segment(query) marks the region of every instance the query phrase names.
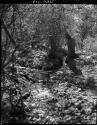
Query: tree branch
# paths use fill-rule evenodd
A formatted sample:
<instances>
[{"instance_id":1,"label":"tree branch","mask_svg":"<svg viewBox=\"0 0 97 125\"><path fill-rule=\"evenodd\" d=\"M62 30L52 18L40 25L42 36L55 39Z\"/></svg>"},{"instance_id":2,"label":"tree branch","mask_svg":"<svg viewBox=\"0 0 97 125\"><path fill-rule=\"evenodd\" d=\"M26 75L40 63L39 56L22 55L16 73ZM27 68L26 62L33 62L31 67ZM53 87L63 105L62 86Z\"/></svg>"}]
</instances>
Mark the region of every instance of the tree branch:
<instances>
[{"instance_id":1,"label":"tree branch","mask_svg":"<svg viewBox=\"0 0 97 125\"><path fill-rule=\"evenodd\" d=\"M16 46L16 42L14 40L11 36L5 24L4 23L4 22L1 18L1 22L4 29L6 33L10 39L10 40L14 45L15 46Z\"/></svg>"},{"instance_id":2,"label":"tree branch","mask_svg":"<svg viewBox=\"0 0 97 125\"><path fill-rule=\"evenodd\" d=\"M15 53L19 46L17 45L16 44L16 43L10 34L5 24L4 23L4 22L1 18L2 25L5 31L9 38L11 42L15 47L15 48L10 58L7 63L3 65L3 67L7 66L11 61L13 57L14 53Z\"/></svg>"}]
</instances>

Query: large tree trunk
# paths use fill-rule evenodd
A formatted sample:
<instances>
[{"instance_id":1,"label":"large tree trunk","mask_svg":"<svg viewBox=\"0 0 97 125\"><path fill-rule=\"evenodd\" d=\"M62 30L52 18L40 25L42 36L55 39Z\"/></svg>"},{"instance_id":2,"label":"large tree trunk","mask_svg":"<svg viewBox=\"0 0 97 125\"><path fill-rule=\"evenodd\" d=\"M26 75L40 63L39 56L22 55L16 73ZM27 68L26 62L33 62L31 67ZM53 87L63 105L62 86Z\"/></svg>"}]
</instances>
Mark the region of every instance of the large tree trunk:
<instances>
[{"instance_id":1,"label":"large tree trunk","mask_svg":"<svg viewBox=\"0 0 97 125\"><path fill-rule=\"evenodd\" d=\"M68 48L68 52L66 60L66 62L69 68L75 73L80 73L81 75L81 71L80 70L76 68L76 63L74 59L77 58L78 58L78 56L75 52L75 40L72 38L71 37L67 32L66 36Z\"/></svg>"},{"instance_id":2,"label":"large tree trunk","mask_svg":"<svg viewBox=\"0 0 97 125\"><path fill-rule=\"evenodd\" d=\"M75 54L75 40L72 38L71 37L69 34L66 34L67 43L68 49L68 57L70 57Z\"/></svg>"}]
</instances>

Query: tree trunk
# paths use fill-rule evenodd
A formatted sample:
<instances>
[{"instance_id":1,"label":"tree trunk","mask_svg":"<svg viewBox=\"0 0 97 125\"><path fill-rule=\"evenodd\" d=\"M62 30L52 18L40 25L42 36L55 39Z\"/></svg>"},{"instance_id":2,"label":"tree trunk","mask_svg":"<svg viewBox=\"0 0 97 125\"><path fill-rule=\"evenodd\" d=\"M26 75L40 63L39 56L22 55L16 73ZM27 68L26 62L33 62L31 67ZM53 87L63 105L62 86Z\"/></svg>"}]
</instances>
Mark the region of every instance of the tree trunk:
<instances>
[{"instance_id":1,"label":"tree trunk","mask_svg":"<svg viewBox=\"0 0 97 125\"><path fill-rule=\"evenodd\" d=\"M71 37L69 34L66 34L66 36L68 43L67 41L68 51L68 57L72 57L70 56L75 55L75 40L72 38Z\"/></svg>"},{"instance_id":2,"label":"tree trunk","mask_svg":"<svg viewBox=\"0 0 97 125\"><path fill-rule=\"evenodd\" d=\"M81 75L81 71L80 70L76 68L76 63L74 59L77 58L78 58L78 56L75 52L75 40L72 38L71 37L67 32L66 37L66 38L68 42L67 41L68 48L68 52L67 56L66 61L65 61L70 69L75 73L80 73Z\"/></svg>"}]
</instances>

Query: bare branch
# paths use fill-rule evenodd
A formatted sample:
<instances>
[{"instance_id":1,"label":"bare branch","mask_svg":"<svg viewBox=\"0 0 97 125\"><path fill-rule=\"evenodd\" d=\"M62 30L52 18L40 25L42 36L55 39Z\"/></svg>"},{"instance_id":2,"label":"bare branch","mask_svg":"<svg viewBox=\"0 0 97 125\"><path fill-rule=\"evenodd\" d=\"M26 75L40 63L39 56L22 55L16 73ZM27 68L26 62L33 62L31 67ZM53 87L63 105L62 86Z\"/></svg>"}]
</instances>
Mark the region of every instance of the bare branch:
<instances>
[{"instance_id":1,"label":"bare branch","mask_svg":"<svg viewBox=\"0 0 97 125\"><path fill-rule=\"evenodd\" d=\"M14 40L11 36L5 24L4 23L4 22L1 18L1 22L4 29L6 33L10 39L10 40L14 45L15 46L16 46L16 42Z\"/></svg>"},{"instance_id":2,"label":"bare branch","mask_svg":"<svg viewBox=\"0 0 97 125\"><path fill-rule=\"evenodd\" d=\"M7 66L12 60L14 55L18 48L18 45L17 45L14 50L10 58L7 63L3 65L3 68Z\"/></svg>"}]
</instances>

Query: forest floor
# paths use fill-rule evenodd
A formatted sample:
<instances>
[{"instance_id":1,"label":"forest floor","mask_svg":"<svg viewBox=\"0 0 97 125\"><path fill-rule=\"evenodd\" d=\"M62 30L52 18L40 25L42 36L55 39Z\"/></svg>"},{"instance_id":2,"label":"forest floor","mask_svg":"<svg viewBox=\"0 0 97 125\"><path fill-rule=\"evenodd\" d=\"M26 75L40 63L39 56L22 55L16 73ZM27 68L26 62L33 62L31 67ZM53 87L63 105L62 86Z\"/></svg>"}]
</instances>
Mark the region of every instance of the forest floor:
<instances>
[{"instance_id":1,"label":"forest floor","mask_svg":"<svg viewBox=\"0 0 97 125\"><path fill-rule=\"evenodd\" d=\"M81 67L80 68L82 72L82 75L76 75L71 71L70 70L66 64L64 63L63 67L58 70L57 72L53 73L48 72L28 67L26 67L18 65L15 66L17 73L17 78L19 82L22 89L22 94L26 94L24 93L30 92L30 96L26 99L24 101L24 106L28 109L26 112L27 115L26 120L20 121L23 122L33 123L44 124L57 124L61 123L66 124L95 124L97 123L97 53L92 53L84 54L84 53L80 55L80 59L77 59L76 62L77 67ZM30 57L28 60L31 61Z\"/></svg>"}]
</instances>

